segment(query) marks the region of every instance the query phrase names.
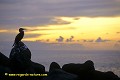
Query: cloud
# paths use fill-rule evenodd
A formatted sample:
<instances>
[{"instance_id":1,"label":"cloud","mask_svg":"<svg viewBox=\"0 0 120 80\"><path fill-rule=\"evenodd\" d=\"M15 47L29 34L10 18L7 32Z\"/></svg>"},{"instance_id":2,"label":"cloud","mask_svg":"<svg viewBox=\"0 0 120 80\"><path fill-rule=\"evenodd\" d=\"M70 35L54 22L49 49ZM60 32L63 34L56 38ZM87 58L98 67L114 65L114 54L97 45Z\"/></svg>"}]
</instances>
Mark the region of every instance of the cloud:
<instances>
[{"instance_id":1,"label":"cloud","mask_svg":"<svg viewBox=\"0 0 120 80\"><path fill-rule=\"evenodd\" d=\"M54 47L54 49L59 50L81 50L82 48L82 50L86 48L81 44L77 44L73 43L69 44L65 43L48 43L52 46L50 47Z\"/></svg>"},{"instance_id":2,"label":"cloud","mask_svg":"<svg viewBox=\"0 0 120 80\"><path fill-rule=\"evenodd\" d=\"M56 24L57 26L56 26L54 25L55 28L57 27L57 29L48 29L47 28L41 29L38 30L62 30L66 29L60 26L62 25L59 26L60 28L58 28L58 27L59 24L64 24L68 25L72 23L71 22L63 19L57 19L51 23L56 17L70 17L74 18L75 21L79 20L79 17L102 17L111 16L109 17L116 16L120 16L120 2L119 4L118 0L0 0L0 28L8 29L16 29L22 26L29 26L32 28L36 27L37 26L42 27L45 25L52 24ZM66 30L69 29L74 29L74 26L76 26L76 25L72 25L72 27L67 27ZM1 37L4 39L3 37L6 36L14 36L9 34ZM34 31L38 31L36 28ZM10 40L12 39L10 38L9 38ZM47 25L46 27L48 27ZM40 32L39 34L41 34Z\"/></svg>"},{"instance_id":3,"label":"cloud","mask_svg":"<svg viewBox=\"0 0 120 80\"><path fill-rule=\"evenodd\" d=\"M104 40L100 37L99 37L94 41L97 42L106 42L111 40Z\"/></svg>"},{"instance_id":4,"label":"cloud","mask_svg":"<svg viewBox=\"0 0 120 80\"><path fill-rule=\"evenodd\" d=\"M96 41L95 39L95 42L104 42L104 39L103 41L101 37L98 37Z\"/></svg>"},{"instance_id":5,"label":"cloud","mask_svg":"<svg viewBox=\"0 0 120 80\"><path fill-rule=\"evenodd\" d=\"M83 42L94 42L94 40L83 40Z\"/></svg>"},{"instance_id":6,"label":"cloud","mask_svg":"<svg viewBox=\"0 0 120 80\"><path fill-rule=\"evenodd\" d=\"M50 41L50 39L42 39L40 40L41 39L34 41L36 42L45 43L49 43Z\"/></svg>"},{"instance_id":7,"label":"cloud","mask_svg":"<svg viewBox=\"0 0 120 80\"><path fill-rule=\"evenodd\" d=\"M16 26L25 25L23 26L27 25L31 26L32 25L44 25L49 23L54 17L59 16L75 16L73 17L80 16L96 17L101 16L119 16L120 14L120 4L118 0L58 0L60 1L52 0L19 0L0 0L0 25L8 25L12 27L12 25ZM69 22L60 21L58 24L69 24ZM10 27L5 26L8 28Z\"/></svg>"},{"instance_id":8,"label":"cloud","mask_svg":"<svg viewBox=\"0 0 120 80\"><path fill-rule=\"evenodd\" d=\"M25 37L23 38L32 38L35 37L33 38L45 35L49 35L47 34L25 34Z\"/></svg>"},{"instance_id":9,"label":"cloud","mask_svg":"<svg viewBox=\"0 0 120 80\"><path fill-rule=\"evenodd\" d=\"M58 42L63 42L64 40L65 39L61 36L60 35L58 39L55 40Z\"/></svg>"},{"instance_id":10,"label":"cloud","mask_svg":"<svg viewBox=\"0 0 120 80\"><path fill-rule=\"evenodd\" d=\"M7 32L9 30L0 29L0 33Z\"/></svg>"},{"instance_id":11,"label":"cloud","mask_svg":"<svg viewBox=\"0 0 120 80\"><path fill-rule=\"evenodd\" d=\"M64 19L58 18L54 18L51 22L51 23L56 24L60 24L61 25L66 24L70 24L71 22L63 20Z\"/></svg>"},{"instance_id":12,"label":"cloud","mask_svg":"<svg viewBox=\"0 0 120 80\"><path fill-rule=\"evenodd\" d=\"M75 36L72 36L68 39L66 39L66 42L73 42L74 40L73 41L74 37Z\"/></svg>"},{"instance_id":13,"label":"cloud","mask_svg":"<svg viewBox=\"0 0 120 80\"><path fill-rule=\"evenodd\" d=\"M118 34L120 34L120 32L115 32Z\"/></svg>"},{"instance_id":14,"label":"cloud","mask_svg":"<svg viewBox=\"0 0 120 80\"><path fill-rule=\"evenodd\" d=\"M51 39L47 39L46 42L49 42L50 40Z\"/></svg>"},{"instance_id":15,"label":"cloud","mask_svg":"<svg viewBox=\"0 0 120 80\"><path fill-rule=\"evenodd\" d=\"M30 27L24 27L28 33L34 31L41 31L54 30L72 30L77 28L73 27L59 27L61 26L56 27L56 25L50 25L48 26L44 26L40 27L42 26Z\"/></svg>"}]
</instances>

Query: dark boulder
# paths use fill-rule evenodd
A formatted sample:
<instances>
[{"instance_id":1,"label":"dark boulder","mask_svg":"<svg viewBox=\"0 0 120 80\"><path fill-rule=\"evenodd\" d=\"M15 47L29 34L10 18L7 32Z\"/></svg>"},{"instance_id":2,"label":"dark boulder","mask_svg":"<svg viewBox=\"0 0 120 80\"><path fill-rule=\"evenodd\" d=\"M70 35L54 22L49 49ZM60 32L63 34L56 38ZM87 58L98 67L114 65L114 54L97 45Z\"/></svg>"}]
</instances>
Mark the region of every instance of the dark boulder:
<instances>
[{"instance_id":1,"label":"dark boulder","mask_svg":"<svg viewBox=\"0 0 120 80\"><path fill-rule=\"evenodd\" d=\"M108 76L108 78L113 79L115 79L119 77L112 72L113 71L107 71L109 72L105 72L106 76Z\"/></svg>"},{"instance_id":2,"label":"dark boulder","mask_svg":"<svg viewBox=\"0 0 120 80\"><path fill-rule=\"evenodd\" d=\"M32 62L32 67L35 71L35 73L40 74L45 73L45 67L41 64L34 62Z\"/></svg>"},{"instance_id":3,"label":"dark boulder","mask_svg":"<svg viewBox=\"0 0 120 80\"><path fill-rule=\"evenodd\" d=\"M50 70L48 76L43 79L44 80L77 80L77 75L69 73L66 72L61 69L58 63L54 62L52 62L50 66Z\"/></svg>"},{"instance_id":4,"label":"dark boulder","mask_svg":"<svg viewBox=\"0 0 120 80\"><path fill-rule=\"evenodd\" d=\"M85 69L89 71L94 71L95 70L93 61L89 60L88 60L83 64Z\"/></svg>"},{"instance_id":5,"label":"dark boulder","mask_svg":"<svg viewBox=\"0 0 120 80\"><path fill-rule=\"evenodd\" d=\"M78 78L84 79L88 78L88 80L91 76L93 71L95 71L94 64L91 60L86 61L84 64L78 64L72 63L63 65L62 69L67 72L78 75L80 77ZM87 74L87 78L86 76Z\"/></svg>"},{"instance_id":6,"label":"dark boulder","mask_svg":"<svg viewBox=\"0 0 120 80\"><path fill-rule=\"evenodd\" d=\"M14 46L11 51L9 58L10 58L11 68L13 72L21 73L30 72L31 73L35 71L31 68L31 53L29 49L27 47L23 42L19 42L19 46Z\"/></svg>"},{"instance_id":7,"label":"dark boulder","mask_svg":"<svg viewBox=\"0 0 120 80\"><path fill-rule=\"evenodd\" d=\"M27 59L31 59L31 52L28 48L23 42L19 42L19 46L14 46L12 49L9 57L10 59L14 57L15 54L24 54L24 55Z\"/></svg>"},{"instance_id":8,"label":"dark boulder","mask_svg":"<svg viewBox=\"0 0 120 80\"><path fill-rule=\"evenodd\" d=\"M61 69L59 64L55 62L52 62L50 65L49 72L55 69Z\"/></svg>"}]
</instances>

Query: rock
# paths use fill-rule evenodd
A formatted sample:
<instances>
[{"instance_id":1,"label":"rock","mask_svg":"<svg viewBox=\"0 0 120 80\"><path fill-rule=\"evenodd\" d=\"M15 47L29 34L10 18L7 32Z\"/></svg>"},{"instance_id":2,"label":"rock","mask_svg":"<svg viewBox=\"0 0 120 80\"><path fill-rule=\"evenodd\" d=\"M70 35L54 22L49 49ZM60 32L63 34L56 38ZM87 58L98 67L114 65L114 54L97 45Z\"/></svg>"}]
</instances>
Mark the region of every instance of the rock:
<instances>
[{"instance_id":1,"label":"rock","mask_svg":"<svg viewBox=\"0 0 120 80\"><path fill-rule=\"evenodd\" d=\"M91 77L92 79L93 80L120 80L120 78L112 72L106 72L94 71Z\"/></svg>"},{"instance_id":2,"label":"rock","mask_svg":"<svg viewBox=\"0 0 120 80\"><path fill-rule=\"evenodd\" d=\"M79 79L82 80L120 80L120 78L112 72L104 72L96 71L94 67L94 63L90 60L87 61L83 64L73 64L75 63L67 64L63 65L62 69L67 72L78 75Z\"/></svg>"},{"instance_id":3,"label":"rock","mask_svg":"<svg viewBox=\"0 0 120 80\"><path fill-rule=\"evenodd\" d=\"M5 73L12 73L11 69L9 67L3 66L0 65L0 76L5 76Z\"/></svg>"},{"instance_id":4,"label":"rock","mask_svg":"<svg viewBox=\"0 0 120 80\"><path fill-rule=\"evenodd\" d=\"M35 74L46 74L45 71L45 67L41 64L39 64L35 62L30 62L33 64L31 65L32 67L33 70L34 68ZM35 80L38 79L36 80L41 80L44 76L37 76L39 77L34 77L33 80ZM37 79L35 79L35 78L36 78ZM31 78L31 80L32 80L32 79Z\"/></svg>"},{"instance_id":5,"label":"rock","mask_svg":"<svg viewBox=\"0 0 120 80\"><path fill-rule=\"evenodd\" d=\"M89 60L88 60L83 64L85 69L89 71L94 71L95 70L93 61Z\"/></svg>"},{"instance_id":6,"label":"rock","mask_svg":"<svg viewBox=\"0 0 120 80\"><path fill-rule=\"evenodd\" d=\"M44 80L77 80L77 75L68 73L64 71L60 68L59 64L55 62L52 62L50 66L50 70L48 76L43 79Z\"/></svg>"},{"instance_id":7,"label":"rock","mask_svg":"<svg viewBox=\"0 0 120 80\"><path fill-rule=\"evenodd\" d=\"M11 68L13 72L21 73L25 72L23 73L28 72L34 72L34 70L31 70L31 52L30 51L27 47L23 42L19 42L19 48L18 46L14 46L11 51L10 56L9 56L11 64ZM28 70L29 68L30 70Z\"/></svg>"},{"instance_id":8,"label":"rock","mask_svg":"<svg viewBox=\"0 0 120 80\"><path fill-rule=\"evenodd\" d=\"M55 62L52 62L50 65L49 72L55 69L61 69L59 64Z\"/></svg>"},{"instance_id":9,"label":"rock","mask_svg":"<svg viewBox=\"0 0 120 80\"><path fill-rule=\"evenodd\" d=\"M43 79L44 80L77 80L77 75L71 74L64 71L60 69L56 69L52 71L51 71L48 76Z\"/></svg>"},{"instance_id":10,"label":"rock","mask_svg":"<svg viewBox=\"0 0 120 80\"><path fill-rule=\"evenodd\" d=\"M11 73L11 71L9 67L10 66L10 62L9 58L4 55L0 52L0 76L5 76L5 73Z\"/></svg>"},{"instance_id":11,"label":"rock","mask_svg":"<svg viewBox=\"0 0 120 80\"><path fill-rule=\"evenodd\" d=\"M15 54L25 54L23 55L27 57L25 58L31 59L31 53L27 46L22 42L19 42L19 48L18 46L14 46L12 49L9 57L10 59L14 57Z\"/></svg>"},{"instance_id":12,"label":"rock","mask_svg":"<svg viewBox=\"0 0 120 80\"><path fill-rule=\"evenodd\" d=\"M45 73L45 67L41 64L37 64L39 63L32 62L32 67L38 75L39 74Z\"/></svg>"},{"instance_id":13,"label":"rock","mask_svg":"<svg viewBox=\"0 0 120 80\"><path fill-rule=\"evenodd\" d=\"M4 55L0 52L0 65L5 66L9 66L10 65L10 61L9 58Z\"/></svg>"},{"instance_id":14,"label":"rock","mask_svg":"<svg viewBox=\"0 0 120 80\"><path fill-rule=\"evenodd\" d=\"M94 64L91 60L86 61L84 64L78 64L72 63L63 65L62 69L67 72L78 75L80 79L84 79L88 78L89 80L89 76L90 77L92 72L95 71ZM87 76L87 77L86 78L86 76Z\"/></svg>"},{"instance_id":15,"label":"rock","mask_svg":"<svg viewBox=\"0 0 120 80\"><path fill-rule=\"evenodd\" d=\"M105 73L109 78L110 75L110 79L114 79L119 77L112 72L113 71L109 71Z\"/></svg>"}]
</instances>

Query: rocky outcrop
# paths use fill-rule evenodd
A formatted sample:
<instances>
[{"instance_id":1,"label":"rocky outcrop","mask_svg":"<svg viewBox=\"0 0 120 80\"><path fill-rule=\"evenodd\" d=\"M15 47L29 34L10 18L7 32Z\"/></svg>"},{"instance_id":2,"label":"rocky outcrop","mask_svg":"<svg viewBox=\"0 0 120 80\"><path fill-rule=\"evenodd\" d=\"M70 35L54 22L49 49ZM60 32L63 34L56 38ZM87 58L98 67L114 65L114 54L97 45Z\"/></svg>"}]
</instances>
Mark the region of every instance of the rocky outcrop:
<instances>
[{"instance_id":1,"label":"rocky outcrop","mask_svg":"<svg viewBox=\"0 0 120 80\"><path fill-rule=\"evenodd\" d=\"M94 71L91 76L91 80L120 80L120 78L112 72L111 71L105 72L98 71Z\"/></svg>"},{"instance_id":2,"label":"rocky outcrop","mask_svg":"<svg viewBox=\"0 0 120 80\"><path fill-rule=\"evenodd\" d=\"M78 75L80 79L83 79L88 78L89 80L89 77L94 70L95 72L94 63L90 60L86 61L86 62L82 64L78 64L72 63L63 65L62 69L67 72ZM86 76L87 74L87 78Z\"/></svg>"},{"instance_id":3,"label":"rocky outcrop","mask_svg":"<svg viewBox=\"0 0 120 80\"><path fill-rule=\"evenodd\" d=\"M31 53L29 49L27 47L23 42L19 42L19 46L14 46L11 51L9 58L10 58L11 68L14 73L22 73L24 72L29 73L27 72L31 73L34 73L34 70L32 70L29 68L31 68ZM27 70L29 69L30 69L31 70Z\"/></svg>"},{"instance_id":4,"label":"rocky outcrop","mask_svg":"<svg viewBox=\"0 0 120 80\"><path fill-rule=\"evenodd\" d=\"M23 42L19 42L19 46L14 46L11 51L9 58L4 55L1 53L0 54L0 76L4 77L8 77L4 75L6 74L4 73L19 74L27 74L25 73L30 74L41 74L45 73L45 67L42 65L38 63L36 63L32 61L31 60L31 53L29 49L27 47ZM27 80L25 79L34 80L32 79L37 80L39 79L40 80L43 78L41 77L37 77L31 78L27 77L27 78L25 77L23 77L21 78ZM20 77L12 77L8 78L11 80L18 79L16 80L20 79Z\"/></svg>"},{"instance_id":5,"label":"rocky outcrop","mask_svg":"<svg viewBox=\"0 0 120 80\"><path fill-rule=\"evenodd\" d=\"M49 70L49 72L53 71L55 69L61 69L60 65L58 63L54 62L53 61L50 65Z\"/></svg>"},{"instance_id":6,"label":"rocky outcrop","mask_svg":"<svg viewBox=\"0 0 120 80\"><path fill-rule=\"evenodd\" d=\"M4 55L0 52L0 65L7 66L9 66L10 62L9 58Z\"/></svg>"},{"instance_id":7,"label":"rocky outcrop","mask_svg":"<svg viewBox=\"0 0 120 80\"><path fill-rule=\"evenodd\" d=\"M10 62L9 58L4 55L0 52L0 74L3 75L6 73L11 73L11 71L9 67L10 63Z\"/></svg>"},{"instance_id":8,"label":"rocky outcrop","mask_svg":"<svg viewBox=\"0 0 120 80\"><path fill-rule=\"evenodd\" d=\"M120 78L112 72L102 72L95 70L94 65L94 63L90 60L86 61L86 62L82 64L78 64L72 63L63 65L62 69L67 72L78 75L78 79L81 80L120 80Z\"/></svg>"},{"instance_id":9,"label":"rocky outcrop","mask_svg":"<svg viewBox=\"0 0 120 80\"><path fill-rule=\"evenodd\" d=\"M32 68L34 69L35 73L40 74L38 73L44 74L45 72L45 67L41 64L35 62L31 62L32 64Z\"/></svg>"},{"instance_id":10,"label":"rocky outcrop","mask_svg":"<svg viewBox=\"0 0 120 80\"><path fill-rule=\"evenodd\" d=\"M14 46L12 49L9 57L10 61L11 65L10 63L11 68L14 73L44 73L45 71L45 67L42 65L31 61L31 53L29 49L27 47L23 42L19 42L19 46Z\"/></svg>"},{"instance_id":11,"label":"rocky outcrop","mask_svg":"<svg viewBox=\"0 0 120 80\"><path fill-rule=\"evenodd\" d=\"M60 67L58 63L54 62L51 63L48 75L48 77L46 77L42 80L120 80L120 78L112 72L111 71L107 72L103 72L95 70L94 65L94 63L90 60L86 61L86 62L82 64L78 64L72 63L63 65L62 70Z\"/></svg>"},{"instance_id":12,"label":"rocky outcrop","mask_svg":"<svg viewBox=\"0 0 120 80\"><path fill-rule=\"evenodd\" d=\"M66 72L60 68L59 64L55 62L53 62L50 64L50 68L49 71L48 76L43 79L44 80L77 80L77 75Z\"/></svg>"}]
</instances>

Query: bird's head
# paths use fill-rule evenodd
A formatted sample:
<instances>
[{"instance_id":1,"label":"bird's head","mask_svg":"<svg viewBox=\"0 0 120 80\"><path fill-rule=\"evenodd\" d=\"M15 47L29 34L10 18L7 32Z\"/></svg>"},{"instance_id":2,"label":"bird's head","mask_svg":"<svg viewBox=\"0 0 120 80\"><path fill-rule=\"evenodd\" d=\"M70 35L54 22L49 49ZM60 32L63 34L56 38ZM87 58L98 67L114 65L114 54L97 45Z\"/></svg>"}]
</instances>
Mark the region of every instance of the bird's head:
<instances>
[{"instance_id":1,"label":"bird's head","mask_svg":"<svg viewBox=\"0 0 120 80\"><path fill-rule=\"evenodd\" d=\"M23 32L22 31L27 29L22 28L21 28L20 27L19 32Z\"/></svg>"}]
</instances>

